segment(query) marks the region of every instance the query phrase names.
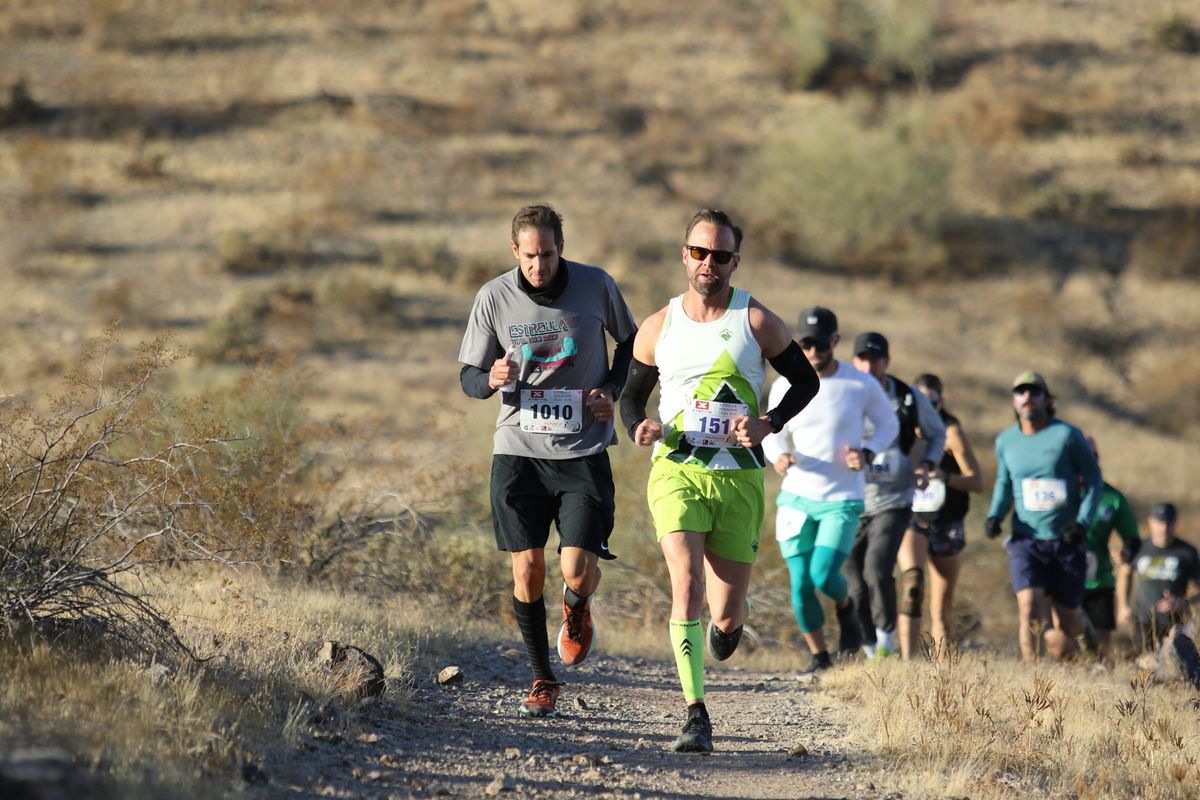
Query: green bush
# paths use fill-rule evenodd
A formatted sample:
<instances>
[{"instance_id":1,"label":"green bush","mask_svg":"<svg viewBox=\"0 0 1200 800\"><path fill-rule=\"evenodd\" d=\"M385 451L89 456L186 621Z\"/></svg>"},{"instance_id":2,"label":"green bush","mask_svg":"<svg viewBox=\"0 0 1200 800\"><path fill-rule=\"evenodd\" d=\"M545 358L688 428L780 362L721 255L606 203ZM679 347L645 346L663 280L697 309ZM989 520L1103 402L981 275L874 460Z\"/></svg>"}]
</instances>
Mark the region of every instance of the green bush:
<instances>
[{"instance_id":1,"label":"green bush","mask_svg":"<svg viewBox=\"0 0 1200 800\"><path fill-rule=\"evenodd\" d=\"M839 104L820 107L792 124L765 144L744 166L734 191L737 205L747 219L747 227L787 258L841 265L901 269L911 264L937 262L941 256L939 240L940 224L952 208L949 184L953 163L953 150L935 136L932 121L921 103L872 123L849 107Z\"/></svg>"}]
</instances>

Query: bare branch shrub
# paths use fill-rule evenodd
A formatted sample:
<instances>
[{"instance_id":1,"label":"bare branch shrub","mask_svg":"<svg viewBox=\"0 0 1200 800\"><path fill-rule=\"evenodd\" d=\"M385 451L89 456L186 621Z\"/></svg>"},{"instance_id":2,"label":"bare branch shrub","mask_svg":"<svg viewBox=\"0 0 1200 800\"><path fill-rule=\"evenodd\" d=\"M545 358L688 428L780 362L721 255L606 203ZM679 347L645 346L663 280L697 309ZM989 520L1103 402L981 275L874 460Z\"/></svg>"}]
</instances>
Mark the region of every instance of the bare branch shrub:
<instances>
[{"instance_id":1,"label":"bare branch shrub","mask_svg":"<svg viewBox=\"0 0 1200 800\"><path fill-rule=\"evenodd\" d=\"M282 492L265 490L289 475L285 453L273 442L256 441L217 420L210 398L172 404L156 386L158 377L182 356L163 336L137 347L132 359L121 359L114 328L85 347L77 367L65 376L66 391L52 399L45 414L15 401L0 407L0 621L9 626L69 625L110 635L143 653L187 652L170 627L136 587L136 574L148 567L188 560L228 563L258 562L285 546L290 525L308 512Z\"/></svg>"}]
</instances>

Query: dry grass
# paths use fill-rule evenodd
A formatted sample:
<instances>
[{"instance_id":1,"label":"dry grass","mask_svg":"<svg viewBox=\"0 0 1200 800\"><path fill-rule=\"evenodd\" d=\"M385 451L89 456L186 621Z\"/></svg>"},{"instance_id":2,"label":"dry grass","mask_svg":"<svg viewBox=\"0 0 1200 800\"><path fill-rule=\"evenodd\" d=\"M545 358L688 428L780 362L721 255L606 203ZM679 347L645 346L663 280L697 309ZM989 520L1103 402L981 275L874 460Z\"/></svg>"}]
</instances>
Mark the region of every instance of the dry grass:
<instances>
[{"instance_id":1,"label":"dry grass","mask_svg":"<svg viewBox=\"0 0 1200 800\"><path fill-rule=\"evenodd\" d=\"M1200 734L1193 694L1175 685L1154 686L1148 678L1123 667L1114 672L1087 665L1027 667L1007 659L978 654L954 655L939 662L904 664L892 661L847 667L830 673L823 686L855 712L850 736L861 746L878 754L888 782L911 797L971 797L994 798L1040 796L1171 798L1195 797L1200 785L1194 741Z\"/></svg>"}]
</instances>

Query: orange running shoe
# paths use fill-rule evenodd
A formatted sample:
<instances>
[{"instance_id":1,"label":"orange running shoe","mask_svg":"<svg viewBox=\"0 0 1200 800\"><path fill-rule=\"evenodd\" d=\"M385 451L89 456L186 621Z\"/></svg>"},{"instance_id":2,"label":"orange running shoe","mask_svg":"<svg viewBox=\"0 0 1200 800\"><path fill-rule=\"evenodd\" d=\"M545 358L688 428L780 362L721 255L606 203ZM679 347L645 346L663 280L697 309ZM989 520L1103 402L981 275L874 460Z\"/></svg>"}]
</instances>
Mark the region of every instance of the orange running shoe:
<instances>
[{"instance_id":1,"label":"orange running shoe","mask_svg":"<svg viewBox=\"0 0 1200 800\"><path fill-rule=\"evenodd\" d=\"M539 679L533 682L532 688L528 696L519 707L519 713L523 716L546 718L557 717L556 704L560 694L562 683Z\"/></svg>"},{"instance_id":2,"label":"orange running shoe","mask_svg":"<svg viewBox=\"0 0 1200 800\"><path fill-rule=\"evenodd\" d=\"M563 664L569 666L577 665L585 660L590 651L594 638L594 630L590 613L590 596L580 609L573 610L565 602L567 587L564 583L563 623L558 634L557 645L558 653Z\"/></svg>"}]
</instances>

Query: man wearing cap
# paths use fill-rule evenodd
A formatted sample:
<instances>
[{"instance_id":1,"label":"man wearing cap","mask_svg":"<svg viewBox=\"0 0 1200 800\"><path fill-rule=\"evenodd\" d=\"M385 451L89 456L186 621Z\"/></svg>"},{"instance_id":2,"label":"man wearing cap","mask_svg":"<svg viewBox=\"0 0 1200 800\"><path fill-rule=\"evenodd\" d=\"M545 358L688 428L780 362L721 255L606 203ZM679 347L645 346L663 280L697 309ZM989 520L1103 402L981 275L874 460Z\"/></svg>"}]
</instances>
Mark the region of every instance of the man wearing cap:
<instances>
[{"instance_id":1,"label":"man wearing cap","mask_svg":"<svg viewBox=\"0 0 1200 800\"><path fill-rule=\"evenodd\" d=\"M860 514L864 508L864 467L872 461L874 451L883 451L896 437L899 423L879 383L847 364L834 360L833 351L839 339L837 316L827 308L815 307L802 312L797 336L806 358L820 377L820 390L806 408L763 442L764 453L784 480L777 499L776 536L789 571L793 611L814 660L808 671L820 671L832 665L823 632L824 616L815 591L819 590L835 602L840 629L839 651L853 654L861 644L861 633L847 583L841 571L852 545ZM771 386L768 405L774 405L790 388L789 380L780 376Z\"/></svg>"},{"instance_id":2,"label":"man wearing cap","mask_svg":"<svg viewBox=\"0 0 1200 800\"><path fill-rule=\"evenodd\" d=\"M1103 480L1097 460L1082 431L1055 416L1054 398L1041 374L1031 371L1019 375L1012 383L1012 402L1017 421L998 435L995 446L997 471L985 532L989 539L1001 536L1003 518L1013 510L1012 535L1007 543L1010 571L1018 607L1019 641L1023 659L1033 662L1038 654L1038 639L1042 622L1042 608L1048 595L1051 602L1052 635L1064 646L1054 648L1065 655L1074 649L1074 639L1082 630L1081 606L1083 602L1087 567L1086 538L1102 494Z\"/></svg>"},{"instance_id":3,"label":"man wearing cap","mask_svg":"<svg viewBox=\"0 0 1200 800\"><path fill-rule=\"evenodd\" d=\"M1132 561L1137 578L1137 587L1130 614L1129 605L1125 604L1122 622L1133 618L1135 643L1141 651L1150 651L1167 638L1173 626L1188 619L1191 605L1200 594L1200 556L1193 545L1176 537L1177 510L1173 503L1162 502L1153 506L1147 522L1150 533L1149 539L1143 540Z\"/></svg>"},{"instance_id":4,"label":"man wearing cap","mask_svg":"<svg viewBox=\"0 0 1200 800\"><path fill-rule=\"evenodd\" d=\"M904 608L898 609L894 573L898 552L911 519L914 488L924 489L944 454L946 426L927 397L886 372L890 363L889 341L879 332L865 332L856 337L854 348L854 367L875 379L884 390L899 426L897 436L870 460L866 475L865 510L861 516L846 571L863 631L863 649L868 657L886 657L895 653L898 612L904 611L906 632L920 623L923 586L916 583L917 570L904 573L902 592ZM917 437L924 441L924 449L915 468L911 457Z\"/></svg>"}]
</instances>

